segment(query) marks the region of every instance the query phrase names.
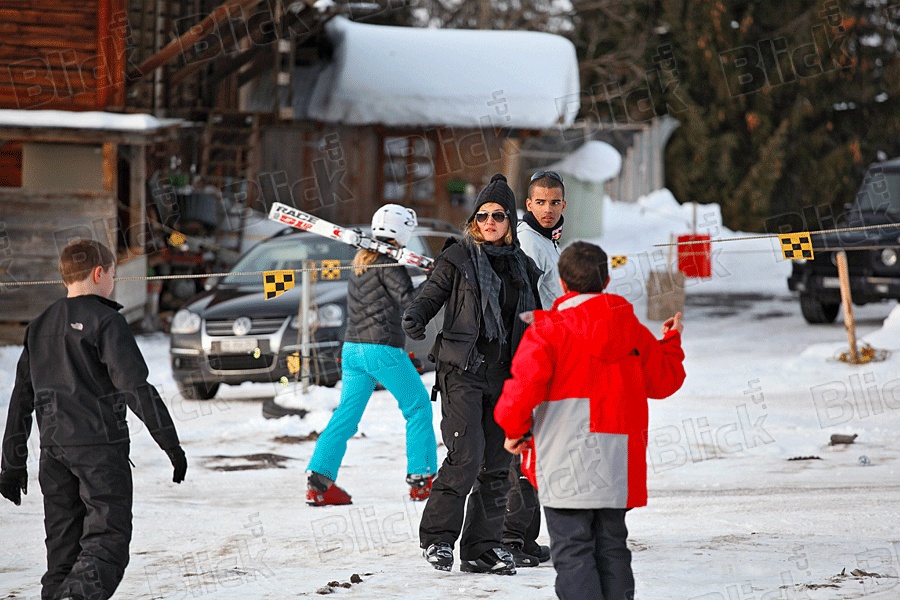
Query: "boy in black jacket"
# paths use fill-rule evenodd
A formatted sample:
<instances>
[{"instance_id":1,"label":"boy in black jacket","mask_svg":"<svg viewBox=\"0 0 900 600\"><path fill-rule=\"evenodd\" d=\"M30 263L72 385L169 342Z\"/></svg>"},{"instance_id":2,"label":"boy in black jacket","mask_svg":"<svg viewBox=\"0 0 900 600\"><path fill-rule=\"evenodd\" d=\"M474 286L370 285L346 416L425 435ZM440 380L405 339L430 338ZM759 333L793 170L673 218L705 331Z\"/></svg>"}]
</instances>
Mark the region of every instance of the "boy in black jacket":
<instances>
[{"instance_id":1,"label":"boy in black jacket","mask_svg":"<svg viewBox=\"0 0 900 600\"><path fill-rule=\"evenodd\" d=\"M126 405L144 422L156 442L168 455L174 468L173 482L183 482L187 465L171 416L154 387L147 382L148 369L117 303L109 299L114 288L115 260L108 247L91 240L74 240L63 249L58 267L68 290L68 297L58 300L28 326L16 374L2 446L0 470L0 494L19 506L22 493L27 493L27 439L31 430L32 413L36 411L40 438L39 482L43 493L48 567L42 579L42 600L105 600L113 595L125 572L132 530L132 478L129 463L129 434L126 419Z\"/></svg>"}]
</instances>

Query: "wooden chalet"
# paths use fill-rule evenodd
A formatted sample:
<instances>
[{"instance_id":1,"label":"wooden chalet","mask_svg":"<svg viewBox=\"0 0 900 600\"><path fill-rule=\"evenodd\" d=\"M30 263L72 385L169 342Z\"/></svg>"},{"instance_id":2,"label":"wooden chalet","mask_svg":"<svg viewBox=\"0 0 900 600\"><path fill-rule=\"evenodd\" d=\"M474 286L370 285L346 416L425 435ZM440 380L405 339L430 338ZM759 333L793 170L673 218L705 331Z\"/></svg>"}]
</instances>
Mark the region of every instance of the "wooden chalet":
<instances>
[{"instance_id":1,"label":"wooden chalet","mask_svg":"<svg viewBox=\"0 0 900 600\"><path fill-rule=\"evenodd\" d=\"M61 231L89 230L118 249L121 274L141 274L159 247L148 242L154 234L144 224L161 216L150 208L173 189L214 190L222 206L244 206L264 210L277 199L339 223L366 222L381 203L396 202L413 207L420 215L460 223L469 212L474 195L495 171L507 173L516 192L522 192L518 151L522 138L571 124L578 107L578 74L574 46L559 36L531 32L445 31L367 25L336 16L334 6L307 0L0 0L0 111L103 113L105 126L86 126L78 117L45 128L18 115L5 126L0 118L0 254L0 286L0 321L21 325L37 315L61 290L33 294L14 288L15 281L53 278ZM157 119L140 131L110 122L113 113ZM141 316L137 294L130 303L132 318Z\"/></svg>"},{"instance_id":2,"label":"wooden chalet","mask_svg":"<svg viewBox=\"0 0 900 600\"><path fill-rule=\"evenodd\" d=\"M172 133L175 124L144 115L121 114L125 106L125 4L117 0L93 1L0 1L0 27L3 33L0 49L0 261L0 339L21 343L21 328L66 291L61 285L19 286L18 282L60 280L56 265L61 247L75 237L90 237L105 242L118 253L120 278L147 274L145 223L145 147ZM113 297L125 306L125 314L131 321L142 317L147 296L145 282L121 282Z\"/></svg>"}]
</instances>

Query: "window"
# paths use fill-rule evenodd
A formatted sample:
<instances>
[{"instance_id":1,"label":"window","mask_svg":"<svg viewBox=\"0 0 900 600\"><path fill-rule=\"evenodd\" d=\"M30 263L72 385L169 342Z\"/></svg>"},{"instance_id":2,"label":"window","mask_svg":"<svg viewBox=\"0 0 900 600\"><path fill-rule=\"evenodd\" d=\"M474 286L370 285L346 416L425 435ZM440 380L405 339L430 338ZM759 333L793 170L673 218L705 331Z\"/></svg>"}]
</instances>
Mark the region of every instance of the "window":
<instances>
[{"instance_id":1,"label":"window","mask_svg":"<svg viewBox=\"0 0 900 600\"><path fill-rule=\"evenodd\" d=\"M411 135L407 136L385 136L383 144L383 184L382 193L384 202L393 202L413 206L417 204L433 202L435 193L435 176L434 158L436 145L434 141L423 136Z\"/></svg>"}]
</instances>

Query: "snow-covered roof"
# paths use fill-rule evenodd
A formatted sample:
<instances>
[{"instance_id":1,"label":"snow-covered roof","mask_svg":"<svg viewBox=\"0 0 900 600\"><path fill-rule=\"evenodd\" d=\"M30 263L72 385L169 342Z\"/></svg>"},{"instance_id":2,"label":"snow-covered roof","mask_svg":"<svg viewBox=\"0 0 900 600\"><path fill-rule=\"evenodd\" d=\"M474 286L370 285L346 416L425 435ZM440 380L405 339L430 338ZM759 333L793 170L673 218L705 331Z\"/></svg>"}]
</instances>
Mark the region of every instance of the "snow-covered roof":
<instances>
[{"instance_id":1,"label":"snow-covered roof","mask_svg":"<svg viewBox=\"0 0 900 600\"><path fill-rule=\"evenodd\" d=\"M363 24L336 17L326 24L326 33L334 46L333 60L322 71L315 85L307 112L308 118L331 123L407 126L431 125L536 129L571 125L578 109L579 85L578 68L574 44L561 36L539 32L431 29Z\"/></svg>"},{"instance_id":2,"label":"snow-covered roof","mask_svg":"<svg viewBox=\"0 0 900 600\"><path fill-rule=\"evenodd\" d=\"M122 132L152 132L178 123L178 121L169 119L161 120L148 114L123 114L95 111L82 112L55 110L22 110L0 109L0 127L64 129L85 129Z\"/></svg>"},{"instance_id":3,"label":"snow-covered roof","mask_svg":"<svg viewBox=\"0 0 900 600\"><path fill-rule=\"evenodd\" d=\"M559 171L580 180L593 183L602 183L617 176L621 170L622 158L619 152L608 143L600 141L589 141L560 161L547 168L550 170Z\"/></svg>"}]
</instances>

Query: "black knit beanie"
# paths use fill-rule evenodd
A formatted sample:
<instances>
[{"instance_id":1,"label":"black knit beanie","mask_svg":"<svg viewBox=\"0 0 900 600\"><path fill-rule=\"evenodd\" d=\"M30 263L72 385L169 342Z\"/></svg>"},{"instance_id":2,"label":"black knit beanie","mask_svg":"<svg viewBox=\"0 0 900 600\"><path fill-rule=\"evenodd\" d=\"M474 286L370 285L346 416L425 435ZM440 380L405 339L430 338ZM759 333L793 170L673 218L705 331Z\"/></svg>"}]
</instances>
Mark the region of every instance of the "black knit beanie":
<instances>
[{"instance_id":1,"label":"black knit beanie","mask_svg":"<svg viewBox=\"0 0 900 600\"><path fill-rule=\"evenodd\" d=\"M475 205L475 209L467 220L467 224L471 223L474 219L476 214L484 204L492 202L499 204L508 212L511 229L515 237L518 218L517 213L516 200L513 192L507 183L507 179L503 174L497 173L491 177L490 182L481 190L476 198Z\"/></svg>"}]
</instances>

